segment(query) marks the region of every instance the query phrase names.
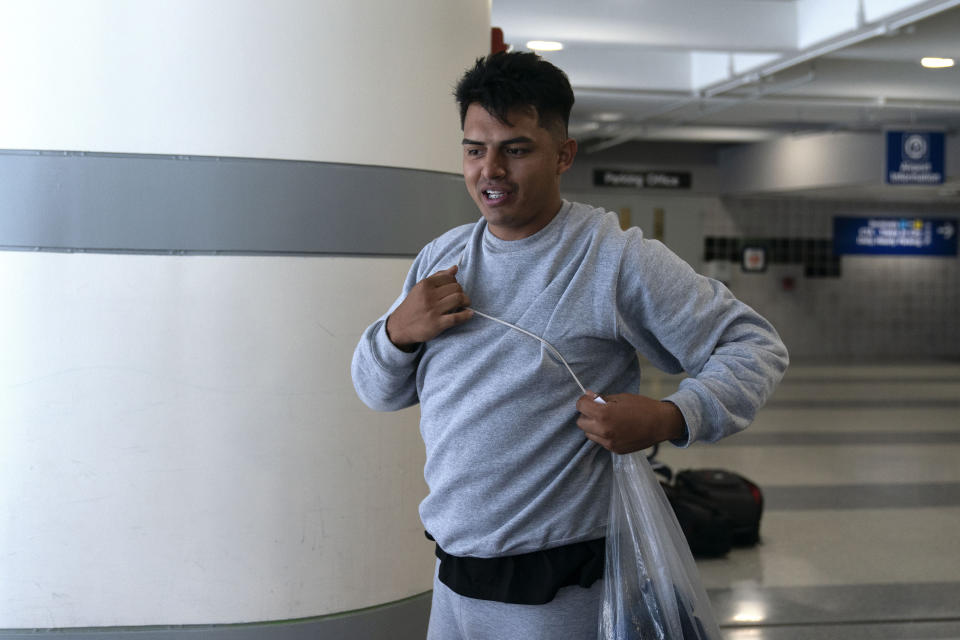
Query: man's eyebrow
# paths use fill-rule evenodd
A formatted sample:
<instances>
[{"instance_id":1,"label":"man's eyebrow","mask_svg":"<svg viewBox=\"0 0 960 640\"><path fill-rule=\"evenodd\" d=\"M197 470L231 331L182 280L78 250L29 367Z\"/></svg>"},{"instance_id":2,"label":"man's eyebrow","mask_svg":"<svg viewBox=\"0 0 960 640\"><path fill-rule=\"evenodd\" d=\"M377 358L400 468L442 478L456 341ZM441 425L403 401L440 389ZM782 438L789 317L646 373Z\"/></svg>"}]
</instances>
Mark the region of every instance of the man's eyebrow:
<instances>
[{"instance_id":1,"label":"man's eyebrow","mask_svg":"<svg viewBox=\"0 0 960 640\"><path fill-rule=\"evenodd\" d=\"M534 139L524 136L520 136L509 139L499 142L499 146L504 146L512 144L525 143L533 143ZM484 146L483 142L463 138L462 143L464 145L469 145Z\"/></svg>"}]
</instances>

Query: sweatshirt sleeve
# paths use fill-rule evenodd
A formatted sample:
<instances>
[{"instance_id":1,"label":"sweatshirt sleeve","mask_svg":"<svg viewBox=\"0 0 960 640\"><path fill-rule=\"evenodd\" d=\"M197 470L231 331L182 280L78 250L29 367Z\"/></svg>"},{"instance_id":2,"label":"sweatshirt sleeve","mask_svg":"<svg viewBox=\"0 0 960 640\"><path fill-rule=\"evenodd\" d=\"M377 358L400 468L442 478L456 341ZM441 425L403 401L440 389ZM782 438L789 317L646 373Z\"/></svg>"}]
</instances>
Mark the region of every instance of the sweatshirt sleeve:
<instances>
[{"instance_id":1,"label":"sweatshirt sleeve","mask_svg":"<svg viewBox=\"0 0 960 640\"><path fill-rule=\"evenodd\" d=\"M747 305L736 299L722 283L698 274L687 264L658 241L648 240L637 234L629 239L622 257L617 289L618 330L636 349L660 368L671 373L686 372L690 375L681 382L677 391L664 399L676 404L684 416L688 430L688 440L674 443L685 447L698 440L712 442L745 429L781 380L789 361L786 347L771 324Z\"/></svg>"},{"instance_id":2,"label":"sweatshirt sleeve","mask_svg":"<svg viewBox=\"0 0 960 640\"><path fill-rule=\"evenodd\" d=\"M419 274L430 246L428 245L417 257L407 275L402 292L385 314L364 331L354 352L351 367L352 380L359 398L370 408L379 411L391 411L398 410L417 404L419 400L416 382L416 373L423 347L419 347L412 353L402 351L391 342L386 331L386 319L406 297L410 290L420 279Z\"/></svg>"}]
</instances>

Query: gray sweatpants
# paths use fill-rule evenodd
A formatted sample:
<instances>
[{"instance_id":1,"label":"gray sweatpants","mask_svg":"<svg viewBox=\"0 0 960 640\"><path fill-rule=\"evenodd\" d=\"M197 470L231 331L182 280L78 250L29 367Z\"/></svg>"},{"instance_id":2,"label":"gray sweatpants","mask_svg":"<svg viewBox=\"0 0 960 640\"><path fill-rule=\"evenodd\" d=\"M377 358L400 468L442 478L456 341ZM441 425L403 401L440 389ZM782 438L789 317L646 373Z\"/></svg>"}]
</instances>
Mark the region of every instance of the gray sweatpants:
<instances>
[{"instance_id":1,"label":"gray sweatpants","mask_svg":"<svg viewBox=\"0 0 960 640\"><path fill-rule=\"evenodd\" d=\"M552 602L542 605L516 605L469 598L455 593L439 580L435 571L433 596L427 640L596 640L598 632L598 617L603 581L599 580L589 589L573 586L562 588Z\"/></svg>"}]
</instances>

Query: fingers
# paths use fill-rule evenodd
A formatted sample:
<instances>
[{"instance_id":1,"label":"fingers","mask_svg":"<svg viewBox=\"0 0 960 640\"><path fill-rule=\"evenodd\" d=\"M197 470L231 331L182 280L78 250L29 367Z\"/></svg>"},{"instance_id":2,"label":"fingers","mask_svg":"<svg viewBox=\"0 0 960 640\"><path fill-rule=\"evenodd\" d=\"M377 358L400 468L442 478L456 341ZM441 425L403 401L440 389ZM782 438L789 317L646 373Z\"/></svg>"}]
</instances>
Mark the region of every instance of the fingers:
<instances>
[{"instance_id":1,"label":"fingers","mask_svg":"<svg viewBox=\"0 0 960 640\"><path fill-rule=\"evenodd\" d=\"M431 297L434 302L447 307L444 311L449 311L456 308L469 305L469 299L455 276L458 271L458 264L447 269L439 271L424 279L423 285L431 290Z\"/></svg>"},{"instance_id":2,"label":"fingers","mask_svg":"<svg viewBox=\"0 0 960 640\"><path fill-rule=\"evenodd\" d=\"M454 282L437 287L433 292L437 302L437 307L443 314L453 310L470 305L470 301L468 296L462 289L459 283Z\"/></svg>"},{"instance_id":3,"label":"fingers","mask_svg":"<svg viewBox=\"0 0 960 640\"><path fill-rule=\"evenodd\" d=\"M587 439L592 441L598 444L602 447L608 450L616 453L614 445L611 440L599 436L585 431L584 434Z\"/></svg>"},{"instance_id":4,"label":"fingers","mask_svg":"<svg viewBox=\"0 0 960 640\"><path fill-rule=\"evenodd\" d=\"M451 268L438 271L424 279L424 280L434 286L438 286L446 283L457 282L455 276L458 271L458 265L453 265Z\"/></svg>"},{"instance_id":5,"label":"fingers","mask_svg":"<svg viewBox=\"0 0 960 640\"><path fill-rule=\"evenodd\" d=\"M437 272L425 279L424 285L430 289L429 298L429 305L437 312L442 315L449 314L457 309L461 309L470 305L470 300L455 277L458 270L458 264L451 267Z\"/></svg>"},{"instance_id":6,"label":"fingers","mask_svg":"<svg viewBox=\"0 0 960 640\"><path fill-rule=\"evenodd\" d=\"M464 310L457 312L444 314L440 320L440 322L444 330L464 323L471 319L474 315L472 310Z\"/></svg>"},{"instance_id":7,"label":"fingers","mask_svg":"<svg viewBox=\"0 0 960 640\"><path fill-rule=\"evenodd\" d=\"M631 450L628 441L632 435L623 421L623 417L618 410L616 395L608 397L606 402L602 404L596 401L600 396L594 392L589 391L578 399L577 408L580 413L576 425L583 431L586 438L615 453L623 453Z\"/></svg>"},{"instance_id":8,"label":"fingers","mask_svg":"<svg viewBox=\"0 0 960 640\"><path fill-rule=\"evenodd\" d=\"M578 399L576 407L580 414L577 420L577 425L589 438L602 444L598 438L602 437L606 439L610 437L610 430L606 425L606 420L609 409L607 405L602 405L595 402L596 393L589 391Z\"/></svg>"},{"instance_id":9,"label":"fingers","mask_svg":"<svg viewBox=\"0 0 960 640\"><path fill-rule=\"evenodd\" d=\"M609 431L609 427L612 417L609 411L609 406L596 404L589 396L582 396L577 404L577 408L580 413L577 420L577 426L586 432L597 434L603 433Z\"/></svg>"},{"instance_id":10,"label":"fingers","mask_svg":"<svg viewBox=\"0 0 960 640\"><path fill-rule=\"evenodd\" d=\"M616 431L602 422L581 414L577 421L577 425L583 432L586 438L612 451L616 449Z\"/></svg>"},{"instance_id":11,"label":"fingers","mask_svg":"<svg viewBox=\"0 0 960 640\"><path fill-rule=\"evenodd\" d=\"M641 450L668 439L679 439L682 428L682 414L674 405L635 394L616 394L606 397L607 404L600 405L595 402L596 394L589 391L577 401L577 409L581 413L576 423L588 439L615 453L622 454Z\"/></svg>"},{"instance_id":12,"label":"fingers","mask_svg":"<svg viewBox=\"0 0 960 640\"><path fill-rule=\"evenodd\" d=\"M592 418L596 418L602 415L603 407L607 402L597 402L597 399L601 397L593 391L587 390L587 393L579 398L576 405L577 410L584 415Z\"/></svg>"},{"instance_id":13,"label":"fingers","mask_svg":"<svg viewBox=\"0 0 960 640\"><path fill-rule=\"evenodd\" d=\"M470 305L470 300L455 277L459 267L455 265L447 269L439 271L425 278L416 284L397 308L387 319L387 333L393 343L403 350L408 350L413 346L430 340L446 329L463 323L472 318L473 313L464 309Z\"/></svg>"}]
</instances>

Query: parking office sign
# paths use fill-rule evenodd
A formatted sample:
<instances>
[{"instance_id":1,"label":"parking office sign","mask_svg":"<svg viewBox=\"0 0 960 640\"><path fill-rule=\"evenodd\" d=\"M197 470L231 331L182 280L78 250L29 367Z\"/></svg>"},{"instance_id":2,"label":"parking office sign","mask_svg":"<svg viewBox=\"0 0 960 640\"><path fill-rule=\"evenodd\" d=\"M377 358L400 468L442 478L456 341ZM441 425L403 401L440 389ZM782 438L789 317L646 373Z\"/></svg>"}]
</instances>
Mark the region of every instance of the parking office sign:
<instances>
[{"instance_id":1,"label":"parking office sign","mask_svg":"<svg viewBox=\"0 0 960 640\"><path fill-rule=\"evenodd\" d=\"M945 134L941 132L921 131L911 131L886 131L886 157L885 180L888 185L935 185L944 183Z\"/></svg>"}]
</instances>

